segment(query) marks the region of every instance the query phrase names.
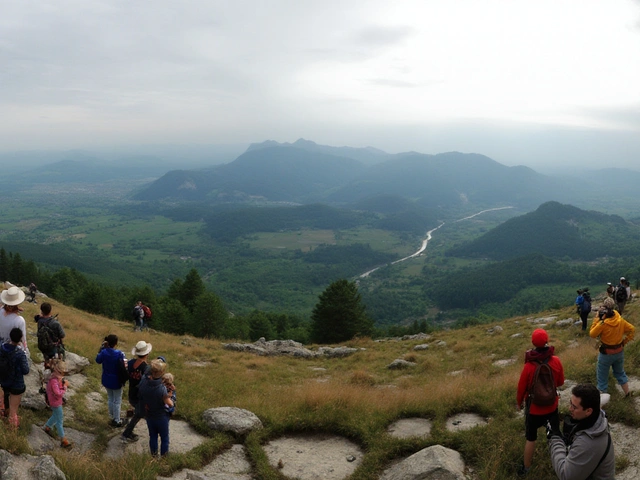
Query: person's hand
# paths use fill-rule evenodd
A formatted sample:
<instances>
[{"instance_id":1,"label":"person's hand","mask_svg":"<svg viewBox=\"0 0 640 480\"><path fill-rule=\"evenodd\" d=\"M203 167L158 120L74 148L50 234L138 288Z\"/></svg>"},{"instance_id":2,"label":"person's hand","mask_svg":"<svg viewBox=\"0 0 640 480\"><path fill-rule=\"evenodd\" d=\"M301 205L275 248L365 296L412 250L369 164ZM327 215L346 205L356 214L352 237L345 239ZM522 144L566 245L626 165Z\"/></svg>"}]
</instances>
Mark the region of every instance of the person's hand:
<instances>
[{"instance_id":1,"label":"person's hand","mask_svg":"<svg viewBox=\"0 0 640 480\"><path fill-rule=\"evenodd\" d=\"M546 428L546 432L547 440L551 440L553 436L554 437L557 436L557 437L562 438L562 434L559 429L554 430L551 425L549 421L547 421Z\"/></svg>"}]
</instances>

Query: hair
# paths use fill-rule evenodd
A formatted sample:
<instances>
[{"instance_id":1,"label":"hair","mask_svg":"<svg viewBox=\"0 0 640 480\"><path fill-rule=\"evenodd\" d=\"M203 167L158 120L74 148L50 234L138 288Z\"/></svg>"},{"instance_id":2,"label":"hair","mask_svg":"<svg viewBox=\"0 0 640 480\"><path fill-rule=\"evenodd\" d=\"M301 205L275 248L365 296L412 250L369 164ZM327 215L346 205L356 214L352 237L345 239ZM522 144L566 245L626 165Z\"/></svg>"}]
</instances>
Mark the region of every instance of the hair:
<instances>
[{"instance_id":1,"label":"hair","mask_svg":"<svg viewBox=\"0 0 640 480\"><path fill-rule=\"evenodd\" d=\"M52 307L50 303L44 302L46 303L42 303L42 304L40 307L41 312L45 315L49 315L51 313Z\"/></svg>"},{"instance_id":2,"label":"hair","mask_svg":"<svg viewBox=\"0 0 640 480\"><path fill-rule=\"evenodd\" d=\"M608 297L604 299L603 304L606 308L608 308L613 309L615 306L615 302L612 298Z\"/></svg>"},{"instance_id":3,"label":"hair","mask_svg":"<svg viewBox=\"0 0 640 480\"><path fill-rule=\"evenodd\" d=\"M167 365L166 363L161 360L155 359L151 361L150 368L150 372L152 377L154 378L158 378L162 377L166 369Z\"/></svg>"},{"instance_id":4,"label":"hair","mask_svg":"<svg viewBox=\"0 0 640 480\"><path fill-rule=\"evenodd\" d=\"M574 396L580 398L581 407L584 409L591 408L595 412L600 412L600 392L597 387L592 384L577 384L571 391Z\"/></svg>"},{"instance_id":5,"label":"hair","mask_svg":"<svg viewBox=\"0 0 640 480\"><path fill-rule=\"evenodd\" d=\"M21 329L16 327L17 328L13 328L10 332L10 338L13 343L19 343L23 338L23 333Z\"/></svg>"},{"instance_id":6,"label":"hair","mask_svg":"<svg viewBox=\"0 0 640 480\"><path fill-rule=\"evenodd\" d=\"M50 363L50 367L52 371L56 371L63 374L66 373L67 369L67 365L66 364L63 360L59 359L52 359Z\"/></svg>"},{"instance_id":7,"label":"hair","mask_svg":"<svg viewBox=\"0 0 640 480\"><path fill-rule=\"evenodd\" d=\"M118 339L117 335L114 334L110 334L104 338L110 348L114 348L118 343Z\"/></svg>"},{"instance_id":8,"label":"hair","mask_svg":"<svg viewBox=\"0 0 640 480\"><path fill-rule=\"evenodd\" d=\"M21 309L20 309L19 305L6 305L5 303L4 307L5 311L9 312L10 313L16 313L20 312Z\"/></svg>"},{"instance_id":9,"label":"hair","mask_svg":"<svg viewBox=\"0 0 640 480\"><path fill-rule=\"evenodd\" d=\"M168 385L172 385L174 382L174 375L168 372L162 375L162 380L165 385L170 384Z\"/></svg>"}]
</instances>

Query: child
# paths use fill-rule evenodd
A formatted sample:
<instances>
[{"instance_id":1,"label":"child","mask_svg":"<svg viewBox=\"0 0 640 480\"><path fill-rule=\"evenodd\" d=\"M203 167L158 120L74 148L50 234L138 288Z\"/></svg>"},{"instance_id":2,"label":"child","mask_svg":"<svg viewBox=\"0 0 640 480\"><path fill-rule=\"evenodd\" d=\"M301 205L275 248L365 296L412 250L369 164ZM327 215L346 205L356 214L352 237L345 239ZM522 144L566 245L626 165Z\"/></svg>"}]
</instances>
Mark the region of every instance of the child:
<instances>
[{"instance_id":1,"label":"child","mask_svg":"<svg viewBox=\"0 0 640 480\"><path fill-rule=\"evenodd\" d=\"M66 371L66 365L64 361L57 359L51 359L51 376L47 384L47 395L52 412L52 416L48 420L44 426L44 430L48 435L53 436L53 432L51 427L55 426L61 441L60 446L63 448L71 448L72 445L65 436L63 425L63 398L68 386L68 381L63 378Z\"/></svg>"},{"instance_id":2,"label":"child","mask_svg":"<svg viewBox=\"0 0 640 480\"><path fill-rule=\"evenodd\" d=\"M162 384L166 387L169 398L165 399L165 403L164 407L169 416L172 416L175 410L176 402L176 389L174 383L174 376L170 373L165 373L162 377Z\"/></svg>"}]
</instances>

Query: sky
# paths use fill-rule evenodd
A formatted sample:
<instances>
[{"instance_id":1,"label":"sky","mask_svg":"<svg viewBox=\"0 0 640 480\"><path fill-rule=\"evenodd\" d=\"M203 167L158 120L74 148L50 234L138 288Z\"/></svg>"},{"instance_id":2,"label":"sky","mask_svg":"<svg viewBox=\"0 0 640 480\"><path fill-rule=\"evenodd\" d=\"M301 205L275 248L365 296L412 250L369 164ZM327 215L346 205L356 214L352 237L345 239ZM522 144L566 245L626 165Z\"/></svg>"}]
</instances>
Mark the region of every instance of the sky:
<instances>
[{"instance_id":1,"label":"sky","mask_svg":"<svg viewBox=\"0 0 640 480\"><path fill-rule=\"evenodd\" d=\"M433 154L451 150L485 154L507 165L551 166L566 165L640 167L640 0L273 0L1 0L0 5L0 152L27 150L58 150L141 145L246 144L268 140L291 143L300 137L331 146L375 147L391 153L414 151Z\"/></svg>"}]
</instances>

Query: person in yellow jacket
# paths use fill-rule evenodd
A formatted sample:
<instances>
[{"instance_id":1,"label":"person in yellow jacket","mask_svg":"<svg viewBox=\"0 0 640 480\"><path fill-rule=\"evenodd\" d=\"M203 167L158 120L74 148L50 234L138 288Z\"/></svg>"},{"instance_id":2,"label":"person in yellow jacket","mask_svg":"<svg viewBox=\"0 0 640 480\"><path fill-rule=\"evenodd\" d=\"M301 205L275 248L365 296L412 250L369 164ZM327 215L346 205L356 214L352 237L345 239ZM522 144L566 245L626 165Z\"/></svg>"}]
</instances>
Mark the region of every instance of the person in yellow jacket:
<instances>
[{"instance_id":1,"label":"person in yellow jacket","mask_svg":"<svg viewBox=\"0 0 640 480\"><path fill-rule=\"evenodd\" d=\"M600 337L601 344L597 364L597 388L603 393L607 392L608 384L609 369L612 368L614 376L623 390L626 396L630 396L627 376L624 370L624 346L634 338L635 327L621 317L615 309L615 301L611 298L606 298L590 328L590 337L595 338Z\"/></svg>"}]
</instances>

